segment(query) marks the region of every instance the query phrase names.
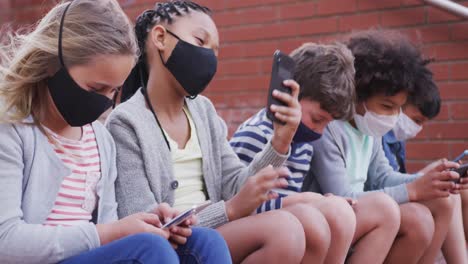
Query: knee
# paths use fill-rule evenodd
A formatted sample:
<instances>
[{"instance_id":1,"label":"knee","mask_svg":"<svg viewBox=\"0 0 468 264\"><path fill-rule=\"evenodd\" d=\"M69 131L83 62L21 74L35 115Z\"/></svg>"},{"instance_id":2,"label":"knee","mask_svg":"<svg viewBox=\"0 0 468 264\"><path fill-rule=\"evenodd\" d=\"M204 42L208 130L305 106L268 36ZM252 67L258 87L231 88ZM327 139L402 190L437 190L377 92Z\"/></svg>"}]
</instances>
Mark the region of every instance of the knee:
<instances>
[{"instance_id":1,"label":"knee","mask_svg":"<svg viewBox=\"0 0 468 264\"><path fill-rule=\"evenodd\" d=\"M324 215L317 209L309 205L303 204L298 204L291 207L290 210L294 215L300 222L305 233L306 239L307 248L311 249L312 248L318 252L327 252L331 242L331 234L329 225Z\"/></svg>"},{"instance_id":2,"label":"knee","mask_svg":"<svg viewBox=\"0 0 468 264\"><path fill-rule=\"evenodd\" d=\"M372 206L377 214L377 217L379 225L384 225L388 228L392 228L396 233L400 227L401 218L399 205L395 202L393 198L384 193L374 193L371 198Z\"/></svg>"},{"instance_id":3,"label":"knee","mask_svg":"<svg viewBox=\"0 0 468 264\"><path fill-rule=\"evenodd\" d=\"M321 211L322 211L329 225L334 237L331 239L335 239L335 236L340 236L353 237L355 231L356 225L356 217L354 212L352 208L346 200L340 197L333 196L325 198L324 205Z\"/></svg>"},{"instance_id":4,"label":"knee","mask_svg":"<svg viewBox=\"0 0 468 264\"><path fill-rule=\"evenodd\" d=\"M451 196L448 197L440 198L431 201L432 205L432 209L431 210L433 215L436 216L451 216L455 207L456 203L457 202L455 197Z\"/></svg>"},{"instance_id":5,"label":"knee","mask_svg":"<svg viewBox=\"0 0 468 264\"><path fill-rule=\"evenodd\" d=\"M196 250L198 255L205 259L214 259L218 260L223 263L229 263L231 260L231 258L228 246L225 240L217 230L209 228L198 227L194 227L192 230L192 234L189 238L190 242L186 243L192 245L197 244L196 246L192 246L191 250Z\"/></svg>"},{"instance_id":6,"label":"knee","mask_svg":"<svg viewBox=\"0 0 468 264\"><path fill-rule=\"evenodd\" d=\"M214 229L201 227L196 227L192 228L192 234L190 238L188 239L193 239L209 248L210 248L210 250L229 252L228 246L225 240L221 235L219 232Z\"/></svg>"},{"instance_id":7,"label":"knee","mask_svg":"<svg viewBox=\"0 0 468 264\"><path fill-rule=\"evenodd\" d=\"M413 203L405 205L405 219L402 223L401 229L404 233L405 238L408 239L416 245L424 246L426 249L432 241L433 236L435 227L433 218L431 213L429 209L425 206L419 204Z\"/></svg>"},{"instance_id":8,"label":"knee","mask_svg":"<svg viewBox=\"0 0 468 264\"><path fill-rule=\"evenodd\" d=\"M292 214L286 211L281 210L277 210L272 212L274 215L271 220L271 230L263 230L268 232L270 236L269 242L274 245L275 251L279 257L286 259L291 260L291 263L299 263L304 256L306 244L305 235L301 222Z\"/></svg>"},{"instance_id":9,"label":"knee","mask_svg":"<svg viewBox=\"0 0 468 264\"><path fill-rule=\"evenodd\" d=\"M166 249L170 249L173 251L171 246L167 239L161 236L149 233L141 233L139 234L133 235L128 237L129 240L136 245L142 245L142 247L145 247L149 249L156 248Z\"/></svg>"},{"instance_id":10,"label":"knee","mask_svg":"<svg viewBox=\"0 0 468 264\"><path fill-rule=\"evenodd\" d=\"M175 251L170 244L168 240L161 236L153 234L147 233L142 233L127 237L129 248L132 248L133 253L137 255L139 259L143 261L143 263L154 263L158 262L165 263L178 263L179 261L178 257Z\"/></svg>"}]
</instances>

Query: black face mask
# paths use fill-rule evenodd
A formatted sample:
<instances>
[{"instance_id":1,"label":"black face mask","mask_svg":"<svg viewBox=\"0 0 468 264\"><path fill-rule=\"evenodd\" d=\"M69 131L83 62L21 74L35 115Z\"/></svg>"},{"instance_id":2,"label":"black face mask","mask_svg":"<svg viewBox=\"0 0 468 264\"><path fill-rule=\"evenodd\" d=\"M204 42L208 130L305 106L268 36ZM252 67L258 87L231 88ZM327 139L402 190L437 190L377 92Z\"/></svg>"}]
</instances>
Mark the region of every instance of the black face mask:
<instances>
[{"instance_id":1,"label":"black face mask","mask_svg":"<svg viewBox=\"0 0 468 264\"><path fill-rule=\"evenodd\" d=\"M165 66L189 95L189 96L194 97L203 92L204 90L213 78L217 70L217 58L213 50L196 46L182 40L176 35L168 30L166 31L179 40L168 60L165 63L160 52L160 56L162 61Z\"/></svg>"},{"instance_id":2,"label":"black face mask","mask_svg":"<svg viewBox=\"0 0 468 264\"><path fill-rule=\"evenodd\" d=\"M87 91L79 86L70 75L64 63L62 52L62 40L63 26L66 13L71 4L71 2L66 8L62 17L60 26L58 54L61 66L60 70L48 79L47 85L54 103L60 113L64 119L70 126L79 127L94 122L108 109L112 106L112 100L111 100L105 96L92 92Z\"/></svg>"},{"instance_id":3,"label":"black face mask","mask_svg":"<svg viewBox=\"0 0 468 264\"><path fill-rule=\"evenodd\" d=\"M309 128L304 124L301 122L294 136L293 141L293 142L297 143L310 142L320 139L322 135L318 133L317 133Z\"/></svg>"}]
</instances>

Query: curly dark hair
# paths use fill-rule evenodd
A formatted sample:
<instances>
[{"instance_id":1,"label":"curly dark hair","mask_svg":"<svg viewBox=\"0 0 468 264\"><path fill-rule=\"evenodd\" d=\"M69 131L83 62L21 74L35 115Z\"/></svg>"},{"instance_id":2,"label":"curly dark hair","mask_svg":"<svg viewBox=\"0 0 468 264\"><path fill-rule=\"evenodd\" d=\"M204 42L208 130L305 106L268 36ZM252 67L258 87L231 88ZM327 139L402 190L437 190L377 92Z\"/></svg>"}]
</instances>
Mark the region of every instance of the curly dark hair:
<instances>
[{"instance_id":1,"label":"curly dark hair","mask_svg":"<svg viewBox=\"0 0 468 264\"><path fill-rule=\"evenodd\" d=\"M355 64L356 73L355 78L356 90L358 101L362 101L377 94L383 94L391 96L403 91L409 94L413 92L415 88L415 78L422 65L427 63L420 51L407 37L395 31L376 29L362 31L351 34L346 42L346 44L353 54L355 58Z\"/></svg>"},{"instance_id":2,"label":"curly dark hair","mask_svg":"<svg viewBox=\"0 0 468 264\"><path fill-rule=\"evenodd\" d=\"M410 93L408 97L407 103L415 106L421 113L421 114L429 119L432 119L438 115L440 111L441 107L441 100L439 91L438 87L433 78L432 72L424 65L418 73L416 77L415 89L414 92Z\"/></svg>"},{"instance_id":3,"label":"curly dark hair","mask_svg":"<svg viewBox=\"0 0 468 264\"><path fill-rule=\"evenodd\" d=\"M147 83L148 79L148 73L145 46L147 36L152 27L153 27L159 23L163 23L172 24L175 18L183 16L190 13L192 11L201 12L211 16L211 11L208 7L202 6L194 2L186 0L171 0L173 1L155 3L155 9L150 9L145 11L137 18L135 26L135 33L138 41L138 45L140 50L140 54L138 62L125 82L122 88L121 102L128 100L138 89Z\"/></svg>"}]
</instances>

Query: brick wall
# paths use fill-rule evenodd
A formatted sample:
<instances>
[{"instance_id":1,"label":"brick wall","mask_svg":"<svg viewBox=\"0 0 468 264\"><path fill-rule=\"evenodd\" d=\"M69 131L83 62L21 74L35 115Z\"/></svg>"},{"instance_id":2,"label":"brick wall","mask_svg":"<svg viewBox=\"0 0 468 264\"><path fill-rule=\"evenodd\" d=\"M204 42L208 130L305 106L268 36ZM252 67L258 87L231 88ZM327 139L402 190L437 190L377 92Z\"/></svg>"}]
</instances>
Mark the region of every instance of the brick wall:
<instances>
[{"instance_id":1,"label":"brick wall","mask_svg":"<svg viewBox=\"0 0 468 264\"><path fill-rule=\"evenodd\" d=\"M426 54L434 57L438 60L432 66L444 100L442 111L438 118L428 124L418 138L408 143L408 157L410 161L410 169L415 169L429 161L442 157L453 158L468 146L468 22L430 6L418 0L247 0L198 0L214 9L214 18L220 31L221 43L219 72L206 93L215 103L219 112L227 122L232 133L240 123L264 106L271 67L271 56L276 48L288 52L305 41L325 42L338 38L351 31L376 26L399 29L421 43ZM0 23L11 20L19 24L32 23L56 1L47 0L0 0ZM120 0L130 17L134 18L143 10L152 6L155 1L149 0ZM468 1L455 1L467 6Z\"/></svg>"}]
</instances>

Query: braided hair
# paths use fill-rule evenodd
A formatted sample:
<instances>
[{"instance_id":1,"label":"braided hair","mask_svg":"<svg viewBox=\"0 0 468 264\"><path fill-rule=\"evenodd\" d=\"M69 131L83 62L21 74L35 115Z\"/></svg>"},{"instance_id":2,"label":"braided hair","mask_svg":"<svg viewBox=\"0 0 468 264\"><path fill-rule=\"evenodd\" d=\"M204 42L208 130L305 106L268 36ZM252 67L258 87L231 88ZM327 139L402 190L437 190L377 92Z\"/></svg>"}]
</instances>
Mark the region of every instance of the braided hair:
<instances>
[{"instance_id":1,"label":"braided hair","mask_svg":"<svg viewBox=\"0 0 468 264\"><path fill-rule=\"evenodd\" d=\"M149 75L148 74L147 60L145 46L148 34L156 24L164 22L168 24L172 24L175 18L183 16L193 11L201 12L211 16L211 11L208 7L202 6L194 2L187 0L172 0L174 1L156 3L155 8L145 11L137 18L135 26L135 31L140 51L140 55L136 65L122 87L121 102L128 100L139 88L145 86L148 80Z\"/></svg>"}]
</instances>

